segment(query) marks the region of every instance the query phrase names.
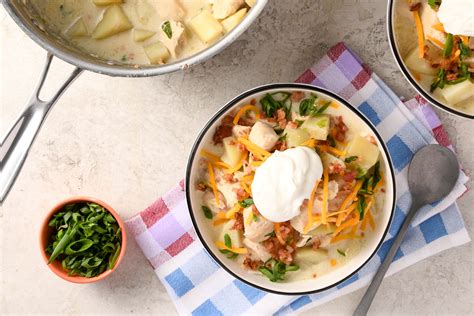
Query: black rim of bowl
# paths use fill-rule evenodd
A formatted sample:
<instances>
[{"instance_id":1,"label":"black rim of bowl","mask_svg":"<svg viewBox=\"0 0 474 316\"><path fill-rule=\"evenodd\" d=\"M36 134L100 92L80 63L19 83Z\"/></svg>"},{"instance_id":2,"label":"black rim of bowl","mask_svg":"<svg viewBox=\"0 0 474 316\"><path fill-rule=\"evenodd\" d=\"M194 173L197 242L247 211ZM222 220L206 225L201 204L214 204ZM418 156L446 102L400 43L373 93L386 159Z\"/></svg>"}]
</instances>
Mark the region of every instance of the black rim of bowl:
<instances>
[{"instance_id":1,"label":"black rim of bowl","mask_svg":"<svg viewBox=\"0 0 474 316\"><path fill-rule=\"evenodd\" d=\"M393 23L393 17L395 0L388 0L387 23L387 27L389 42L390 47L393 55L399 68L402 72L404 76L418 93L426 100L430 103L447 112L464 118L470 119L474 119L474 116L447 106L441 103L434 98L421 87L412 77L409 71L399 53L396 42L395 37Z\"/></svg>"},{"instance_id":2,"label":"black rim of bowl","mask_svg":"<svg viewBox=\"0 0 474 316\"><path fill-rule=\"evenodd\" d=\"M230 101L220 109L217 112L205 125L199 134L191 150L188 160L186 172L185 184L186 198L189 212L193 225L198 237L206 250L209 254L224 270L237 279L255 288L271 293L285 295L301 295L318 293L334 287L342 283L354 275L372 259L382 245L385 238L391 225L396 202L396 189L395 176L392 161L388 150L385 143L376 129L373 125L361 112L339 96L325 89L311 85L296 83L276 83L257 87L244 92ZM327 95L348 108L366 123L376 136L386 156L392 178L393 198L389 220L385 229L376 247L367 260L346 277L324 288L314 290L299 292L286 292L274 290L270 288L260 286L252 283L240 277L225 265L213 252L207 244L202 235L193 212L190 193L194 188L190 180L192 166L198 149L204 137L207 133L212 125L223 116L226 112L244 99L258 93L275 89L295 89L310 90L317 93L322 93Z\"/></svg>"}]
</instances>

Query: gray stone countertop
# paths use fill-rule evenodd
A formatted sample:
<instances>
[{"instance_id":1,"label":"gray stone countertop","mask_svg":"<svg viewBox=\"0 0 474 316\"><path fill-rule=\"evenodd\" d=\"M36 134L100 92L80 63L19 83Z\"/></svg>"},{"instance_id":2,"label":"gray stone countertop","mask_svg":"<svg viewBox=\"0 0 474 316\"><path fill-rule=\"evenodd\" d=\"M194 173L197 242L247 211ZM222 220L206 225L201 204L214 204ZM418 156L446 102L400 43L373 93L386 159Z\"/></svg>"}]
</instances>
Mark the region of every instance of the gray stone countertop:
<instances>
[{"instance_id":1,"label":"gray stone countertop","mask_svg":"<svg viewBox=\"0 0 474 316\"><path fill-rule=\"evenodd\" d=\"M126 257L117 271L105 281L86 286L69 284L54 276L44 264L39 254L38 243L39 225L45 214L56 202L68 196L81 194L94 196L109 202L125 219L143 209L183 178L188 151L202 125L222 104L242 91L264 83L292 81L337 42L344 41L400 96L410 97L415 94L395 65L386 37L386 0L272 0L259 19L244 35L218 56L187 71L159 77L139 79L113 78L85 72L64 95L49 116L8 199L0 210L0 314L52 313L69 314L176 314L175 310L163 286L155 276L151 267L131 237ZM473 243L439 253L384 280L371 310L375 314L473 314ZM46 54L16 26L1 7L0 12L0 135L4 134L22 109L35 85ZM437 111L454 143L466 172L471 175L474 168L474 123ZM363 293L362 289L312 310L309 314L351 314ZM473 215L474 195L471 190L458 201L471 237L473 233ZM57 61L50 82L58 82L70 66Z\"/></svg>"}]
</instances>

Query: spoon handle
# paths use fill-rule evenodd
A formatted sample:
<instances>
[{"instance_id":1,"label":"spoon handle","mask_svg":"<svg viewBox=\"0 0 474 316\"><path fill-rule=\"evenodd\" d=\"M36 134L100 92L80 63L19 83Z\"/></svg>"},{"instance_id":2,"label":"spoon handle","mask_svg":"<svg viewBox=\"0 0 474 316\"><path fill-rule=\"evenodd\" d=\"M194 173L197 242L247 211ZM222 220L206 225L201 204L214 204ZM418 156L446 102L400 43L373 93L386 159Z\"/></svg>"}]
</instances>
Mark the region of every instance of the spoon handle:
<instances>
[{"instance_id":1,"label":"spoon handle","mask_svg":"<svg viewBox=\"0 0 474 316\"><path fill-rule=\"evenodd\" d=\"M420 203L413 201L412 205L393 243L390 248L388 253L383 262L379 268L361 301L352 315L356 316L365 316L367 313L382 281L400 245L403 240L406 233L414 216L418 210L421 206Z\"/></svg>"}]
</instances>

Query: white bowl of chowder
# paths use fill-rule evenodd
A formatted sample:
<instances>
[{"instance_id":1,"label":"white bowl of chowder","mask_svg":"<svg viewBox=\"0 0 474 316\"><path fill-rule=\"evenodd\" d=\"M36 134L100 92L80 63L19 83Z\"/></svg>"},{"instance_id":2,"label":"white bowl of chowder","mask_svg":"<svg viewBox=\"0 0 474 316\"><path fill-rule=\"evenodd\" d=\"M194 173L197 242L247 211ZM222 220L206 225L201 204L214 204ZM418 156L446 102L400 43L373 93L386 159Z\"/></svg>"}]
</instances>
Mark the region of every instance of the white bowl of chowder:
<instances>
[{"instance_id":1,"label":"white bowl of chowder","mask_svg":"<svg viewBox=\"0 0 474 316\"><path fill-rule=\"evenodd\" d=\"M370 260L380 246L388 230L395 204L395 187L393 170L386 146L374 127L363 115L341 98L323 89L303 84L270 84L247 91L226 104L206 125L196 140L189 158L186 177L186 194L191 217L198 236L211 256L233 276L251 285L266 291L282 294L314 293L334 286L349 278Z\"/></svg>"},{"instance_id":2,"label":"white bowl of chowder","mask_svg":"<svg viewBox=\"0 0 474 316\"><path fill-rule=\"evenodd\" d=\"M422 0L390 0L388 4L388 33L392 51L397 62L404 75L418 92L431 103L448 112L470 119L474 119L474 2L470 0L438 0L434 1Z\"/></svg>"}]
</instances>

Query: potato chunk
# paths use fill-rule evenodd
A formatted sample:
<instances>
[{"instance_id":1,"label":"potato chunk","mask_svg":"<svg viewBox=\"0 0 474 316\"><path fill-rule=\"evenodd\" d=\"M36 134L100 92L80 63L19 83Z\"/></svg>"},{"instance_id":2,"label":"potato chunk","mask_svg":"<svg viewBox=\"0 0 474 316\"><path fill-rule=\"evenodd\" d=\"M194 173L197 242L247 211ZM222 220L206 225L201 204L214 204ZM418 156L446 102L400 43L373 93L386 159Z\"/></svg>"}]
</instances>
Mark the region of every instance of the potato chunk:
<instances>
[{"instance_id":1,"label":"potato chunk","mask_svg":"<svg viewBox=\"0 0 474 316\"><path fill-rule=\"evenodd\" d=\"M275 145L278 141L279 137L271 126L267 124L260 121L257 121L253 126L249 135L249 140L256 145L261 148L267 151L271 150Z\"/></svg>"},{"instance_id":2,"label":"potato chunk","mask_svg":"<svg viewBox=\"0 0 474 316\"><path fill-rule=\"evenodd\" d=\"M223 27L212 15L208 10L204 10L196 16L189 22L189 26L192 31L205 43L210 43L214 41L224 33Z\"/></svg>"},{"instance_id":3,"label":"potato chunk","mask_svg":"<svg viewBox=\"0 0 474 316\"><path fill-rule=\"evenodd\" d=\"M409 55L405 58L405 62L408 68L413 71L417 72L421 74L431 75L435 75L437 72L437 70L431 66L431 65L428 61L423 58L420 58L418 54L418 50L417 48L413 50L412 50Z\"/></svg>"},{"instance_id":4,"label":"potato chunk","mask_svg":"<svg viewBox=\"0 0 474 316\"><path fill-rule=\"evenodd\" d=\"M146 40L156 34L156 32L148 30L140 29L135 29L133 33L133 38L135 42L141 42Z\"/></svg>"},{"instance_id":5,"label":"potato chunk","mask_svg":"<svg viewBox=\"0 0 474 316\"><path fill-rule=\"evenodd\" d=\"M93 3L98 6L105 6L113 4L119 4L123 3L123 0L92 0Z\"/></svg>"},{"instance_id":6,"label":"potato chunk","mask_svg":"<svg viewBox=\"0 0 474 316\"><path fill-rule=\"evenodd\" d=\"M353 156L357 156L358 158L355 163L361 167L366 170L370 169L378 160L379 154L379 150L378 146L373 144L365 138L361 136L356 136L349 144L346 151L348 157Z\"/></svg>"},{"instance_id":7,"label":"potato chunk","mask_svg":"<svg viewBox=\"0 0 474 316\"><path fill-rule=\"evenodd\" d=\"M312 117L308 118L302 125L301 128L307 132L308 132L311 138L318 140L326 140L329 132L330 124L330 119L328 115L320 115L322 116Z\"/></svg>"},{"instance_id":8,"label":"potato chunk","mask_svg":"<svg viewBox=\"0 0 474 316\"><path fill-rule=\"evenodd\" d=\"M288 128L288 127L284 130L283 135L286 135L286 139L288 148L296 147L301 145L302 144L306 141L310 139L310 137L308 133L304 130L299 128Z\"/></svg>"},{"instance_id":9,"label":"potato chunk","mask_svg":"<svg viewBox=\"0 0 474 316\"><path fill-rule=\"evenodd\" d=\"M236 138L235 138L231 136L223 139L224 150L224 154L221 156L221 160L225 163L232 167L234 167L241 161L243 157L245 152L240 149L237 142Z\"/></svg>"},{"instance_id":10,"label":"potato chunk","mask_svg":"<svg viewBox=\"0 0 474 316\"><path fill-rule=\"evenodd\" d=\"M135 7L136 13L140 22L145 25L148 24L148 23L150 19L156 12L155 8L147 1L149 0L137 0Z\"/></svg>"},{"instance_id":11,"label":"potato chunk","mask_svg":"<svg viewBox=\"0 0 474 316\"><path fill-rule=\"evenodd\" d=\"M132 28L133 26L124 12L120 5L113 5L108 7L104 13L102 20L98 23L93 32L91 36L95 39L103 39L111 36L128 30Z\"/></svg>"},{"instance_id":12,"label":"potato chunk","mask_svg":"<svg viewBox=\"0 0 474 316\"><path fill-rule=\"evenodd\" d=\"M256 4L257 0L245 0L245 3L250 7L252 7Z\"/></svg>"},{"instance_id":13,"label":"potato chunk","mask_svg":"<svg viewBox=\"0 0 474 316\"><path fill-rule=\"evenodd\" d=\"M247 12L247 8L243 8L227 18L225 20L221 21L222 26L223 24L224 29L227 33L229 32L239 24L244 18Z\"/></svg>"},{"instance_id":14,"label":"potato chunk","mask_svg":"<svg viewBox=\"0 0 474 316\"><path fill-rule=\"evenodd\" d=\"M69 28L66 32L67 35L74 38L88 36L88 33L87 28L82 18L80 18L74 22Z\"/></svg>"},{"instance_id":15,"label":"potato chunk","mask_svg":"<svg viewBox=\"0 0 474 316\"><path fill-rule=\"evenodd\" d=\"M216 19L224 19L233 14L244 4L244 0L211 0L213 15Z\"/></svg>"},{"instance_id":16,"label":"potato chunk","mask_svg":"<svg viewBox=\"0 0 474 316\"><path fill-rule=\"evenodd\" d=\"M164 64L170 58L170 54L168 50L165 45L161 42L157 42L152 44L145 47L144 48L145 52L151 64Z\"/></svg>"},{"instance_id":17,"label":"potato chunk","mask_svg":"<svg viewBox=\"0 0 474 316\"><path fill-rule=\"evenodd\" d=\"M459 103L469 98L474 96L474 85L469 79L459 83L452 85L446 85L443 89L439 89L441 94L450 104L454 105Z\"/></svg>"}]
</instances>

